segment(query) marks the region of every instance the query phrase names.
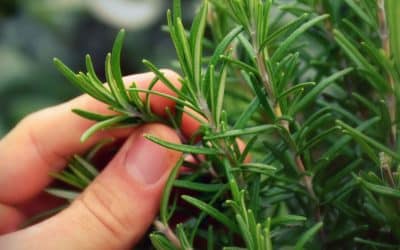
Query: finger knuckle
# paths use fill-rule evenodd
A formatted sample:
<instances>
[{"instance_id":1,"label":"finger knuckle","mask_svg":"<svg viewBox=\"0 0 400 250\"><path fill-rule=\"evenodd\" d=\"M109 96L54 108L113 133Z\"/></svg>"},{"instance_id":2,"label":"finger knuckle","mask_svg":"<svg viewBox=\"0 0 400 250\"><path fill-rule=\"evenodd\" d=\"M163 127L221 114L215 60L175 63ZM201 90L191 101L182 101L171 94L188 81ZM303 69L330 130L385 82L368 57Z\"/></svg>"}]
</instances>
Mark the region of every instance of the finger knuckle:
<instances>
[{"instance_id":1,"label":"finger knuckle","mask_svg":"<svg viewBox=\"0 0 400 250\"><path fill-rule=\"evenodd\" d=\"M56 112L54 111L59 111L55 109L59 106L52 106L54 107L50 107L39 110L29 114L22 119L19 123L18 126L20 126L24 128L30 128L35 127L35 125L41 124L44 122L43 121L47 120L52 117Z\"/></svg>"},{"instance_id":2,"label":"finger knuckle","mask_svg":"<svg viewBox=\"0 0 400 250\"><path fill-rule=\"evenodd\" d=\"M33 125L31 124L34 124L41 119L42 113L44 111L38 111L31 113L26 116L19 122L19 126L24 126L29 127Z\"/></svg>"},{"instance_id":3,"label":"finger knuckle","mask_svg":"<svg viewBox=\"0 0 400 250\"><path fill-rule=\"evenodd\" d=\"M79 197L78 200L88 212L96 224L100 225L106 233L114 237L114 239L118 241L122 241L126 232L129 232L130 225L128 217L121 212L122 209L116 205L122 203L118 201L119 197L114 191L98 181L96 181L91 184L90 188Z\"/></svg>"}]
</instances>

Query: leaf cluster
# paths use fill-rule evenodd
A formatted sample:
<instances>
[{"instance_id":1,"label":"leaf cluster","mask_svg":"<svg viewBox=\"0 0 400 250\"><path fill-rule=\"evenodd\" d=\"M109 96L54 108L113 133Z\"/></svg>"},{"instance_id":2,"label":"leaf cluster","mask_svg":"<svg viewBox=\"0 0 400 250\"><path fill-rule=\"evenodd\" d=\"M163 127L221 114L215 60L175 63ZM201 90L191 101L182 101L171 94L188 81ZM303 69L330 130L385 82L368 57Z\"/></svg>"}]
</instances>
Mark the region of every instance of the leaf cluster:
<instances>
[{"instance_id":1,"label":"leaf cluster","mask_svg":"<svg viewBox=\"0 0 400 250\"><path fill-rule=\"evenodd\" d=\"M111 54L107 55L105 68L108 89L97 79L89 55L86 59L87 73L74 73L56 58L55 63L62 73L84 92L109 105L114 115L93 114L89 111L75 110L76 114L98 122L81 137L85 140L98 130L157 121L170 125L179 132L183 113L197 119L201 125L198 132L191 138L182 138L184 144L173 144L148 134L146 138L165 147L193 156L194 162L186 162L183 157L174 168L166 185L161 203L160 215L150 236L153 247L157 249L328 249L396 249L400 243L400 150L398 136L400 67L399 18L396 11L400 11L400 2L395 0L377 1L329 1L307 0L278 1L266 0L204 0L189 29L183 24L180 0L174 0L172 10L167 13L168 32L175 47L181 75L181 89L176 88L157 67L147 60L142 61L155 75L149 89L140 89L134 84L125 88L119 63L124 30L118 34ZM81 157L75 156L68 170L54 176L79 189L85 188L96 175L95 168ZM176 102L175 110L167 110L168 118L158 116L151 111L149 95L160 95ZM164 94L151 89L159 81L173 91L174 95ZM49 192L70 200L76 197L70 191L49 189ZM181 164L188 166L191 171L178 174ZM139 93L146 93L145 101L140 98ZM247 142L242 148L238 139Z\"/></svg>"}]
</instances>

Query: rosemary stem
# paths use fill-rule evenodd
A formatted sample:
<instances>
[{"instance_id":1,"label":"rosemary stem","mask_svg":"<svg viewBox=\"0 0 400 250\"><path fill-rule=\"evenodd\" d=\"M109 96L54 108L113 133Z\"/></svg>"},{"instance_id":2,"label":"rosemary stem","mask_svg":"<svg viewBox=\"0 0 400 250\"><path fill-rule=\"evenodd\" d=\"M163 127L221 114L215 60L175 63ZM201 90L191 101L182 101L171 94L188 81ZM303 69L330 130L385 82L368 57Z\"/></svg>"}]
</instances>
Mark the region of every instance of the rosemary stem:
<instances>
[{"instance_id":1,"label":"rosemary stem","mask_svg":"<svg viewBox=\"0 0 400 250\"><path fill-rule=\"evenodd\" d=\"M259 46L257 40L256 31L251 33L253 47L256 53L256 57L257 67L260 73L261 79L267 93L271 101L274 105L274 113L277 119L281 118L283 114L280 104L276 99L270 80L271 79L268 72L265 62L265 56L263 50L259 50ZM298 171L302 176L302 182L306 189L309 194L314 201L318 202L317 197L313 189L312 176L307 175L305 167L301 156L294 152L293 155L296 165ZM290 134L291 133L288 121L284 119L280 119L280 123L283 128ZM315 217L318 222L322 220L321 216L321 212L320 208L318 204L316 204L315 211ZM325 234L323 230L320 233L322 241L325 239Z\"/></svg>"},{"instance_id":2,"label":"rosemary stem","mask_svg":"<svg viewBox=\"0 0 400 250\"><path fill-rule=\"evenodd\" d=\"M324 21L324 25L326 32L328 41L331 42L334 40L333 31L334 28L332 22L330 18L326 18ZM321 0L316 2L315 8L316 12L320 14L321 15L326 13L326 12L323 1Z\"/></svg>"},{"instance_id":3,"label":"rosemary stem","mask_svg":"<svg viewBox=\"0 0 400 250\"><path fill-rule=\"evenodd\" d=\"M164 225L161 221L157 220L155 220L153 224L158 231L165 235L165 236L176 248L181 249L182 249L180 242L178 238L168 225Z\"/></svg>"},{"instance_id":4,"label":"rosemary stem","mask_svg":"<svg viewBox=\"0 0 400 250\"><path fill-rule=\"evenodd\" d=\"M385 53L386 57L390 58L391 54L390 44L389 37L388 26L386 17L384 0L377 0L377 12L379 27L379 33L383 49ZM387 80L390 87L390 92L386 98L390 117L392 126L391 125L390 144L393 148L396 144L397 136L396 115L396 99L394 95L394 80L391 74L387 74Z\"/></svg>"},{"instance_id":5,"label":"rosemary stem","mask_svg":"<svg viewBox=\"0 0 400 250\"><path fill-rule=\"evenodd\" d=\"M264 53L257 48L259 48L256 36L256 32L252 32L252 41L255 52L256 50L256 55L257 67L260 73L261 78L264 86L269 97L272 103L274 103L274 112L277 119L282 118L282 111L279 103L275 98L271 84L269 74L266 67ZM300 156L295 153L294 156L297 168L297 169L303 177L303 183L311 197L316 200L316 196L312 186L312 179L310 176L306 175L306 171L302 160ZM284 127L286 131L290 134L290 129L288 121L284 119L280 119L280 124Z\"/></svg>"},{"instance_id":6,"label":"rosemary stem","mask_svg":"<svg viewBox=\"0 0 400 250\"><path fill-rule=\"evenodd\" d=\"M385 154L384 152L380 152L379 154L380 168L382 169L383 175L390 187L394 188L396 187L396 183L393 176L390 166L390 157ZM399 198L396 202L397 207L400 211L400 200Z\"/></svg>"}]
</instances>

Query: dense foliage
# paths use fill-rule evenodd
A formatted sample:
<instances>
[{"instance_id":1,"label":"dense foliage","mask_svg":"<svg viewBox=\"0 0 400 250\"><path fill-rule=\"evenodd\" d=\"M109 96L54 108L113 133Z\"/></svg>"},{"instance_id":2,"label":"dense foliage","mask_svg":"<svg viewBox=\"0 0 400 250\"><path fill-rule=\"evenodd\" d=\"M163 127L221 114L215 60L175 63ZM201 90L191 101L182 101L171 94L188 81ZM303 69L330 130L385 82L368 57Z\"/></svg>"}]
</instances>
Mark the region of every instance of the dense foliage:
<instances>
[{"instance_id":1,"label":"dense foliage","mask_svg":"<svg viewBox=\"0 0 400 250\"><path fill-rule=\"evenodd\" d=\"M142 61L155 76L152 85L160 80L174 92L174 96L137 88L134 83L126 90L122 81L120 58L124 31L119 32L111 53L107 55L105 70L109 89L104 87L94 71L90 56L86 57L87 73L74 73L56 58L55 63L62 73L81 90L108 105L117 113L111 117L75 109L80 116L97 121L81 138L85 140L98 130L127 124L134 125L156 121L168 124L180 132L181 114L186 113L202 123L198 133L191 138L182 137L183 145L172 144L149 135L148 139L163 146L184 152L184 156L193 155L194 162L185 162L184 157L175 167L166 186L161 204L160 214L150 235L151 242L156 249L369 249L397 249L400 243L400 194L398 116L400 97L400 31L399 26L400 0L359 1L353 0L337 1L299 0L295 1L249 0L204 0L191 26L182 24L180 1L176 0L172 11L167 12L168 30L175 47L181 75L182 89L177 89L149 60ZM55 176L81 190L98 174L89 159L104 143L88 154L86 158L77 156L71 161L70 168ZM168 110L169 117L159 117L151 111L148 97L143 103L137 93L141 92L173 99L176 103L176 110ZM79 192L51 188L48 192L72 200ZM176 179L181 164L190 167ZM237 138L247 141L245 148L240 150ZM149 249L148 242L143 241L144 248Z\"/></svg>"}]
</instances>

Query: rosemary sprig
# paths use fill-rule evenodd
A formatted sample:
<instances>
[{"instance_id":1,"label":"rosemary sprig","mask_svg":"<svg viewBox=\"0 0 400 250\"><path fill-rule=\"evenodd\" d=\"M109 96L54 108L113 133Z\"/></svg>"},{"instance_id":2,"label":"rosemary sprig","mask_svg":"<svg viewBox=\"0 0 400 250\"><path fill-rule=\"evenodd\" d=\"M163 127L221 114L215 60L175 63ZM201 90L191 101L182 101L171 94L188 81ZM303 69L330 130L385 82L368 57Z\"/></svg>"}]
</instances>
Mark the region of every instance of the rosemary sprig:
<instances>
[{"instance_id":1,"label":"rosemary sprig","mask_svg":"<svg viewBox=\"0 0 400 250\"><path fill-rule=\"evenodd\" d=\"M195 162L180 161L175 167L167 183L161 203L160 218L154 222L156 230L149 235L155 249L186 249L203 248L206 239L208 249L280 249L284 248L307 249L382 247L390 248L400 244L399 190L400 186L398 132L397 134L400 71L398 33L398 1L313 1L203 0L190 28L184 26L180 1L174 0L172 10L167 13L168 31L175 48L180 67L182 88L178 88L151 62L144 60L144 64L155 76L149 89L140 89L136 85L124 86L120 66L120 55L125 31L121 30L116 39L111 53L107 55L105 69L108 87L104 86L96 75L90 57L86 57L87 73L75 73L56 58L55 65L75 86L96 99L107 104L115 113L111 115L98 114L82 110L73 110L79 115L98 122L82 135L82 142L98 131L118 126L135 125L151 122L161 122L173 126L182 137L184 145L172 144L150 135L145 137L162 146L193 155ZM76 156L66 171L54 176L79 190L87 186L97 173L89 159ZM148 95L158 95L176 102L176 111L167 110L167 118L152 113ZM183 111L200 121L201 126L194 139L184 138L179 126ZM151 89L158 80L174 92L174 97ZM74 192L50 189L49 193L73 200ZM177 177L181 163L189 167L191 172ZM188 213L188 218L174 226L174 217ZM183 195L173 192L173 187L191 191ZM139 97L139 93L146 93L145 101ZM242 146L240 140L247 141L246 146Z\"/></svg>"}]
</instances>

